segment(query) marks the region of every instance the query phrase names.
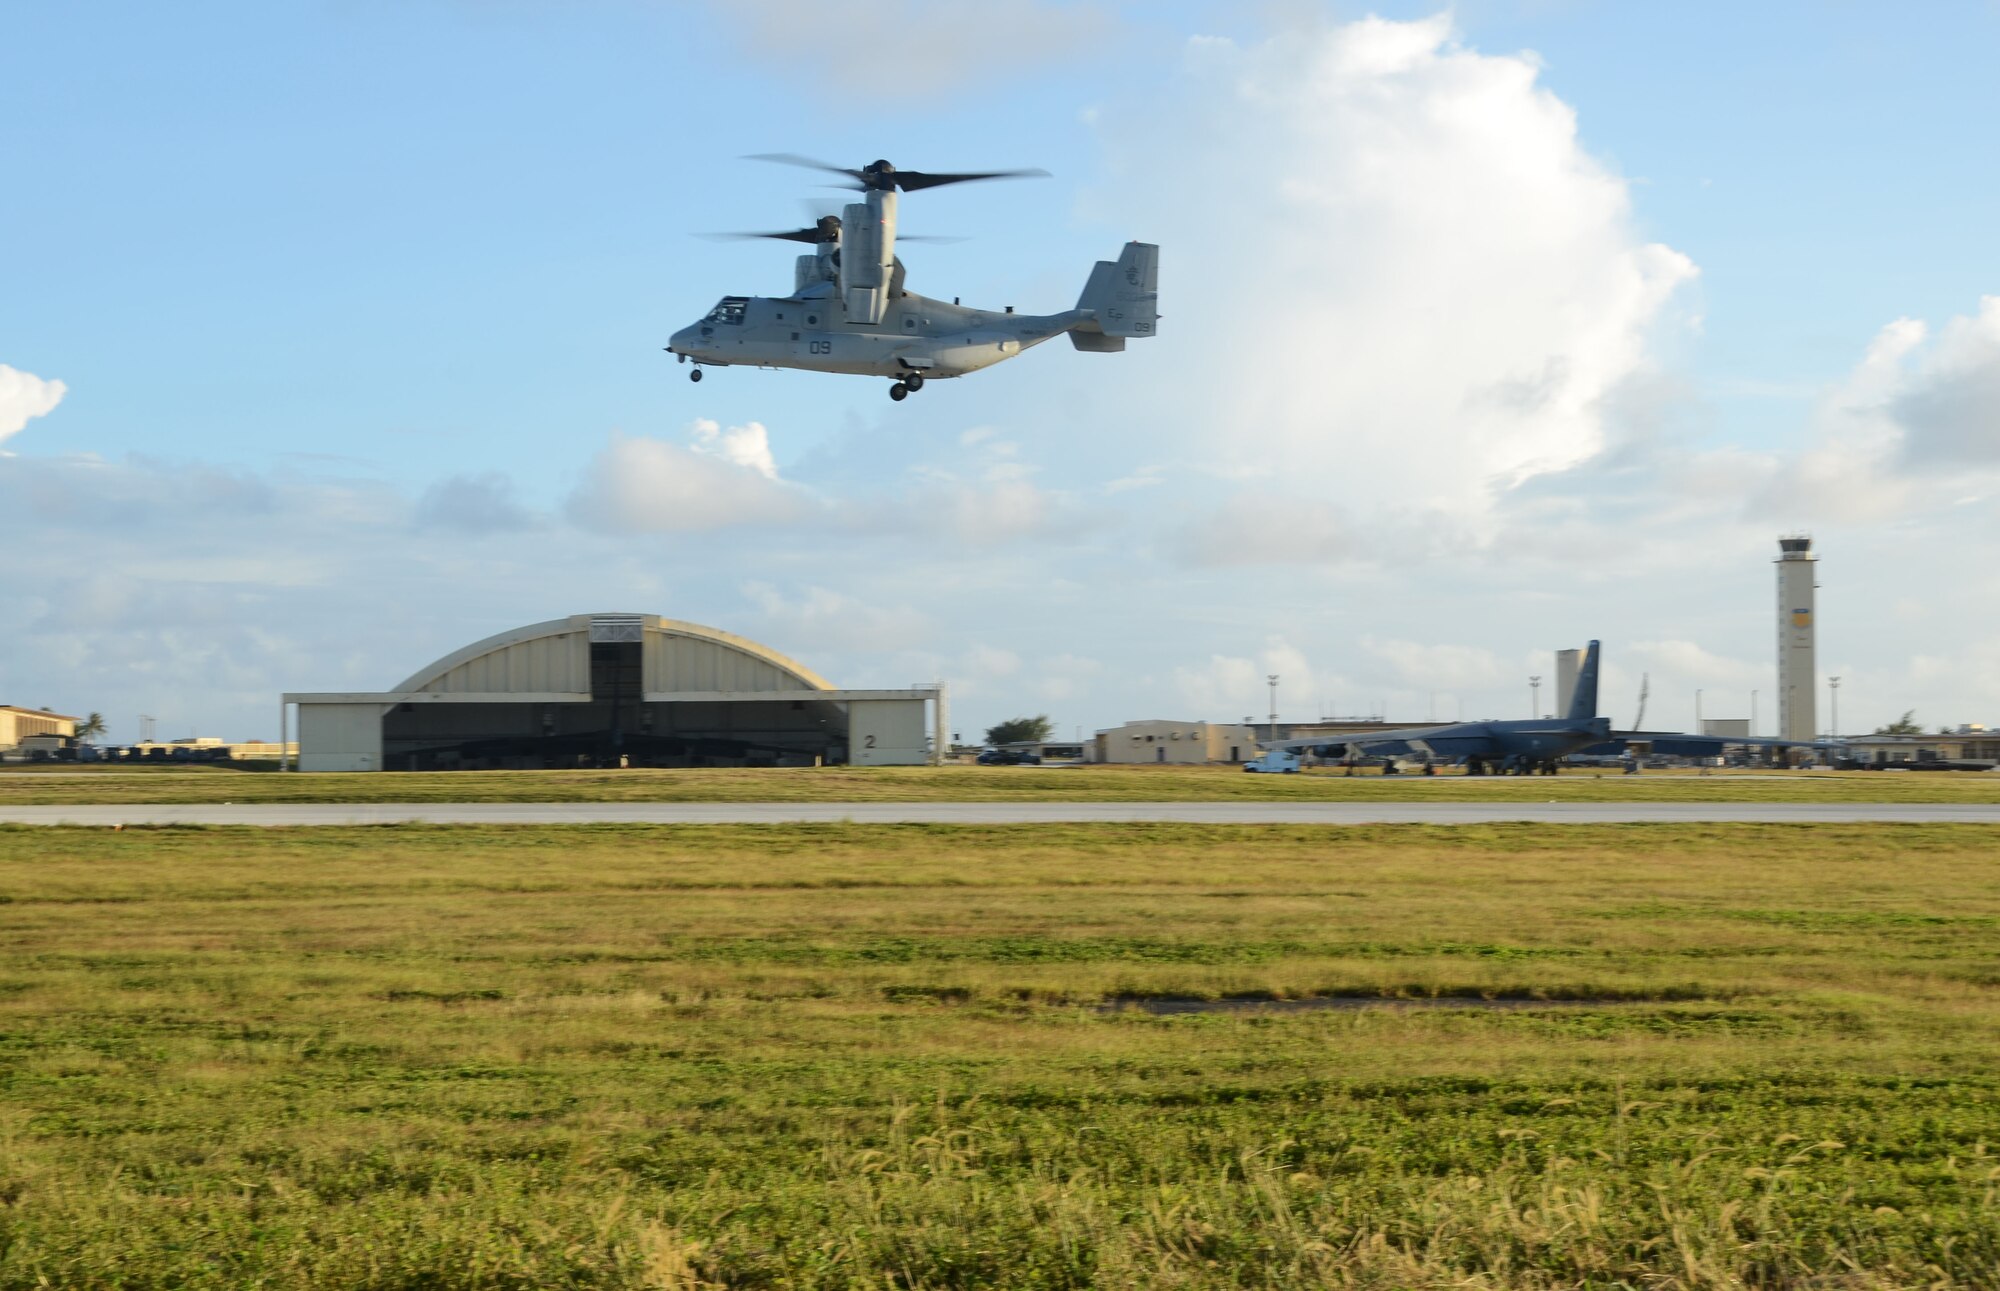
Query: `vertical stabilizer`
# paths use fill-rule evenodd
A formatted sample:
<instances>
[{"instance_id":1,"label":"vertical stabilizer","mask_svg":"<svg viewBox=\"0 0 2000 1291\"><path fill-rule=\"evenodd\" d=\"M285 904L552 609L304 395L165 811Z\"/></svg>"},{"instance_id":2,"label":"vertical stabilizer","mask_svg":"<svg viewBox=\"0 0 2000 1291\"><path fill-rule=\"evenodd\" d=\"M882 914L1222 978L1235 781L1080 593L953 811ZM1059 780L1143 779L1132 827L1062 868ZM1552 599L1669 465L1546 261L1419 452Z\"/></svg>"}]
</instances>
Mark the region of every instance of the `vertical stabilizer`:
<instances>
[{"instance_id":1,"label":"vertical stabilizer","mask_svg":"<svg viewBox=\"0 0 2000 1291\"><path fill-rule=\"evenodd\" d=\"M1593 640L1588 645L1577 673L1574 690L1569 709L1565 716L1571 721L1586 721L1597 717L1600 642Z\"/></svg>"},{"instance_id":2,"label":"vertical stabilizer","mask_svg":"<svg viewBox=\"0 0 2000 1291\"><path fill-rule=\"evenodd\" d=\"M1096 329L1110 338L1145 337L1157 334L1158 245L1129 241L1116 262L1097 262L1076 307L1093 312Z\"/></svg>"}]
</instances>

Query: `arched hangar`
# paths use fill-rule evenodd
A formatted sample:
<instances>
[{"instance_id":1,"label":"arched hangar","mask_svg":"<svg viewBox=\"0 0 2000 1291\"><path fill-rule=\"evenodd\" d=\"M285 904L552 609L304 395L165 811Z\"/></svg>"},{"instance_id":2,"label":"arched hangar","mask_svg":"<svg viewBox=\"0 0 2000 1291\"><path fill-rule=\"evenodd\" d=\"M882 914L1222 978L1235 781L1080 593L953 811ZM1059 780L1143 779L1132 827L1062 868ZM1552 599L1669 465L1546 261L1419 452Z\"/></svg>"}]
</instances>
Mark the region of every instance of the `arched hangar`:
<instances>
[{"instance_id":1,"label":"arched hangar","mask_svg":"<svg viewBox=\"0 0 2000 1291\"><path fill-rule=\"evenodd\" d=\"M296 707L300 771L412 770L648 766L912 765L925 763L944 747L945 697L941 684L898 690L839 690L807 668L754 641L703 625L640 614L589 614L532 624L493 636L438 659L387 692L286 693L285 721Z\"/></svg>"}]
</instances>

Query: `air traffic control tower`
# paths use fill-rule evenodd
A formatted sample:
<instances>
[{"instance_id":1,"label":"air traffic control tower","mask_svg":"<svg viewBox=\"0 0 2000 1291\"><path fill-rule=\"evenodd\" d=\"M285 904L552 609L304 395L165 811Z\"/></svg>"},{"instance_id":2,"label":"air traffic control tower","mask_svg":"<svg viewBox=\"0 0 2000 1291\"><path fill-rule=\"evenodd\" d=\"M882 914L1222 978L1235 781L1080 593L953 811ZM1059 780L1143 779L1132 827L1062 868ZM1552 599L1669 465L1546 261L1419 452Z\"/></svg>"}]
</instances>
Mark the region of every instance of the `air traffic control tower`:
<instances>
[{"instance_id":1,"label":"air traffic control tower","mask_svg":"<svg viewBox=\"0 0 2000 1291\"><path fill-rule=\"evenodd\" d=\"M1808 742L1816 739L1816 700L1815 613L1816 565L1809 536L1780 536L1781 556L1777 559L1778 738Z\"/></svg>"}]
</instances>

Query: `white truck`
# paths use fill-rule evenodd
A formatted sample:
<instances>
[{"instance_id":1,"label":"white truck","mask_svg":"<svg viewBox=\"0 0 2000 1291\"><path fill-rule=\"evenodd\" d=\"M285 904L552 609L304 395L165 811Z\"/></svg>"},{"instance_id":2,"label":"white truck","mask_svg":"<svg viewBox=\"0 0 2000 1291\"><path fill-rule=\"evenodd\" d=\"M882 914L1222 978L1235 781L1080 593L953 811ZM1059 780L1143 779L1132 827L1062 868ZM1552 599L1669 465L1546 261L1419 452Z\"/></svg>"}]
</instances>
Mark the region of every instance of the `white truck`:
<instances>
[{"instance_id":1,"label":"white truck","mask_svg":"<svg viewBox=\"0 0 2000 1291\"><path fill-rule=\"evenodd\" d=\"M1300 759L1295 753L1281 749L1272 749L1264 752L1257 758L1243 764L1243 771L1251 773L1282 774L1297 774L1300 769Z\"/></svg>"}]
</instances>

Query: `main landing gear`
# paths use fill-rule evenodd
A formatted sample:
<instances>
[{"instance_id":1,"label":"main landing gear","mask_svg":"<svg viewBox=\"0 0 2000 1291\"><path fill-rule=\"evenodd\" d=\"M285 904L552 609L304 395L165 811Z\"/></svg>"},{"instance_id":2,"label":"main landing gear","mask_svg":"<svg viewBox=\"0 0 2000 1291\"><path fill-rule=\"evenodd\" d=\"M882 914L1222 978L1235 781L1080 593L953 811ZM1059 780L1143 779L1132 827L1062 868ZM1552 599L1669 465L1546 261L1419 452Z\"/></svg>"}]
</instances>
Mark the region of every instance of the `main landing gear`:
<instances>
[{"instance_id":1,"label":"main landing gear","mask_svg":"<svg viewBox=\"0 0 2000 1291\"><path fill-rule=\"evenodd\" d=\"M698 383L703 379L703 373L701 367L697 366L690 371L690 381Z\"/></svg>"},{"instance_id":2,"label":"main landing gear","mask_svg":"<svg viewBox=\"0 0 2000 1291\"><path fill-rule=\"evenodd\" d=\"M919 373L912 372L891 386L889 393L892 400L900 402L910 394L922 389L926 379Z\"/></svg>"}]
</instances>

